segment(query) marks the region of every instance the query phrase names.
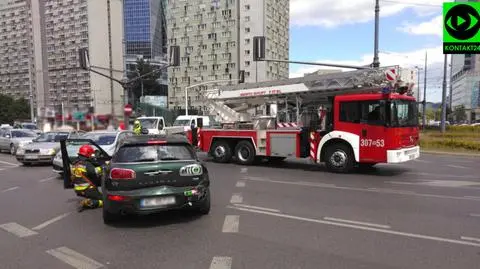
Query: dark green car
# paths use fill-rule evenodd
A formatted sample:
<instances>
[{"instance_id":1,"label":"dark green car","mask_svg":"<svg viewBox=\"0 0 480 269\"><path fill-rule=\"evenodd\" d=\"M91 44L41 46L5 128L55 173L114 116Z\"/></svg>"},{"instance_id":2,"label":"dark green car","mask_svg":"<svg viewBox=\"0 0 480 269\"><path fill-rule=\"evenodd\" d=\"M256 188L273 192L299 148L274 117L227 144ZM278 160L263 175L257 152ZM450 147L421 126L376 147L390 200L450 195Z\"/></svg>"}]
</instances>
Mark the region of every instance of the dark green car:
<instances>
[{"instance_id":1,"label":"dark green car","mask_svg":"<svg viewBox=\"0 0 480 269\"><path fill-rule=\"evenodd\" d=\"M104 222L107 224L118 220L120 216L127 214L149 214L172 209L193 209L202 214L208 214L210 210L210 183L207 168L199 161L193 148L184 136L163 136L141 135L130 137L124 140L112 158L110 163L106 166L105 177L102 184L102 190L104 198L103 215Z\"/></svg>"}]
</instances>

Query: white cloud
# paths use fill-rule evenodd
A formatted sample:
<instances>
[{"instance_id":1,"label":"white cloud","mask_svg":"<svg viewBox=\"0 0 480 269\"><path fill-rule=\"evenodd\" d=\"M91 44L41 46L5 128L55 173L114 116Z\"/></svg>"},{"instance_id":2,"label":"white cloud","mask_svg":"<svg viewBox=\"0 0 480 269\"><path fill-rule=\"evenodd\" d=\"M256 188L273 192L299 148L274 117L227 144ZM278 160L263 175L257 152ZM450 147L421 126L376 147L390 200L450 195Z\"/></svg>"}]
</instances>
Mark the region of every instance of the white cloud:
<instances>
[{"instance_id":1,"label":"white cloud","mask_svg":"<svg viewBox=\"0 0 480 269\"><path fill-rule=\"evenodd\" d=\"M397 28L397 30L414 35L431 35L442 36L443 33L442 28L443 20L442 16L437 16L435 17L429 21L417 24L408 22L404 23L403 24L402 26Z\"/></svg>"},{"instance_id":2,"label":"white cloud","mask_svg":"<svg viewBox=\"0 0 480 269\"><path fill-rule=\"evenodd\" d=\"M389 66L398 65L402 67L408 67L412 68L416 66L423 68L425 63L425 52L427 52L427 86L428 88L427 101L438 101L440 97L442 81L443 71L444 55L441 46L419 49L414 51L400 52L383 52L379 53L379 59L382 66ZM347 65L360 66L371 64L373 60L373 54L367 54L355 59L348 61L337 61L326 59L315 61L319 63L327 63ZM336 69L332 67L310 66L295 69L291 68L290 78L301 77L306 73L311 73L321 69ZM352 71L352 69L348 69L342 68L343 71ZM420 88L423 88L423 81L420 81ZM450 63L450 57L446 60ZM423 75L422 73L421 78L423 80Z\"/></svg>"},{"instance_id":3,"label":"white cloud","mask_svg":"<svg viewBox=\"0 0 480 269\"><path fill-rule=\"evenodd\" d=\"M340 25L360 23L374 20L374 0L291 0L290 5L291 24L299 26L304 26L311 25L315 26L332 27ZM441 0L398 0L390 2L386 0L380 2L380 16L385 17L397 14L409 8L414 10L419 16L435 14L441 12L441 4L445 1Z\"/></svg>"}]
</instances>

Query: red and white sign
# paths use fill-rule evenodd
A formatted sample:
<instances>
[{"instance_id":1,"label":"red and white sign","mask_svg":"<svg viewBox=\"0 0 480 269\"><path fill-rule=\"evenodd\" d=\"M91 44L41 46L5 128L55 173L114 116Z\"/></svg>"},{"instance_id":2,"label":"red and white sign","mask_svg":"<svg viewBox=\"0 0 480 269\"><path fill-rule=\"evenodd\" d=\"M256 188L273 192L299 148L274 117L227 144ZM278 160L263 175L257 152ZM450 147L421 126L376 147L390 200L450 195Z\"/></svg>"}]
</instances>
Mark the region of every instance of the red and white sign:
<instances>
[{"instance_id":1,"label":"red and white sign","mask_svg":"<svg viewBox=\"0 0 480 269\"><path fill-rule=\"evenodd\" d=\"M385 71L386 78L387 80L393 82L391 81L395 81L397 80L397 76L396 71L395 69L390 69Z\"/></svg>"},{"instance_id":2,"label":"red and white sign","mask_svg":"<svg viewBox=\"0 0 480 269\"><path fill-rule=\"evenodd\" d=\"M133 111L132 105L128 104L126 105L125 105L124 109L124 113L128 115L130 115Z\"/></svg>"},{"instance_id":3,"label":"red and white sign","mask_svg":"<svg viewBox=\"0 0 480 269\"><path fill-rule=\"evenodd\" d=\"M250 89L246 89L223 91L220 92L219 96L215 96L213 99L224 99L244 98L253 97L268 96L280 94L287 94L305 92L310 90L302 82L297 84L285 85L278 86L254 88Z\"/></svg>"}]
</instances>

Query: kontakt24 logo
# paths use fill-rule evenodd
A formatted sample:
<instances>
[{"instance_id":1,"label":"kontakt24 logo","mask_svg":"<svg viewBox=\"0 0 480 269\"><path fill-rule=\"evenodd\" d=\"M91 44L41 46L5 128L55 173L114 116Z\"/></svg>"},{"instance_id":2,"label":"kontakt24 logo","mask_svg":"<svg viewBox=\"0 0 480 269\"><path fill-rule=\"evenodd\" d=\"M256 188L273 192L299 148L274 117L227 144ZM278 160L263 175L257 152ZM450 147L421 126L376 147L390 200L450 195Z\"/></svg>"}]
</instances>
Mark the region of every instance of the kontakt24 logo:
<instances>
[{"instance_id":1,"label":"kontakt24 logo","mask_svg":"<svg viewBox=\"0 0 480 269\"><path fill-rule=\"evenodd\" d=\"M447 3L443 3L443 50L444 54L480 54L480 2L449 2Z\"/></svg>"}]
</instances>

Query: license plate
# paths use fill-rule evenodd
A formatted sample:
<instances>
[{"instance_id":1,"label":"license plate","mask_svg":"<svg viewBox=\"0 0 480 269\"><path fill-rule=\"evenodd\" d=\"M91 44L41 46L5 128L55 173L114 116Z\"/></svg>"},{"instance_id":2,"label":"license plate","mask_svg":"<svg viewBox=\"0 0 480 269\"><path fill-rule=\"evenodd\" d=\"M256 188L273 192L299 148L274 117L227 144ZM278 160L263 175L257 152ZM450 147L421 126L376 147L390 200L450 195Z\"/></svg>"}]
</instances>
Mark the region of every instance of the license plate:
<instances>
[{"instance_id":1,"label":"license plate","mask_svg":"<svg viewBox=\"0 0 480 269\"><path fill-rule=\"evenodd\" d=\"M411 154L413 155L409 155L409 160L411 160L415 159L415 154Z\"/></svg>"},{"instance_id":2,"label":"license plate","mask_svg":"<svg viewBox=\"0 0 480 269\"><path fill-rule=\"evenodd\" d=\"M25 158L27 160L37 160L38 158L38 156L34 155L26 155Z\"/></svg>"},{"instance_id":3,"label":"license plate","mask_svg":"<svg viewBox=\"0 0 480 269\"><path fill-rule=\"evenodd\" d=\"M165 206L172 205L176 203L176 200L174 196L170 196L168 197L162 197L150 198L142 199L140 205L141 203L141 207L160 207Z\"/></svg>"}]
</instances>

